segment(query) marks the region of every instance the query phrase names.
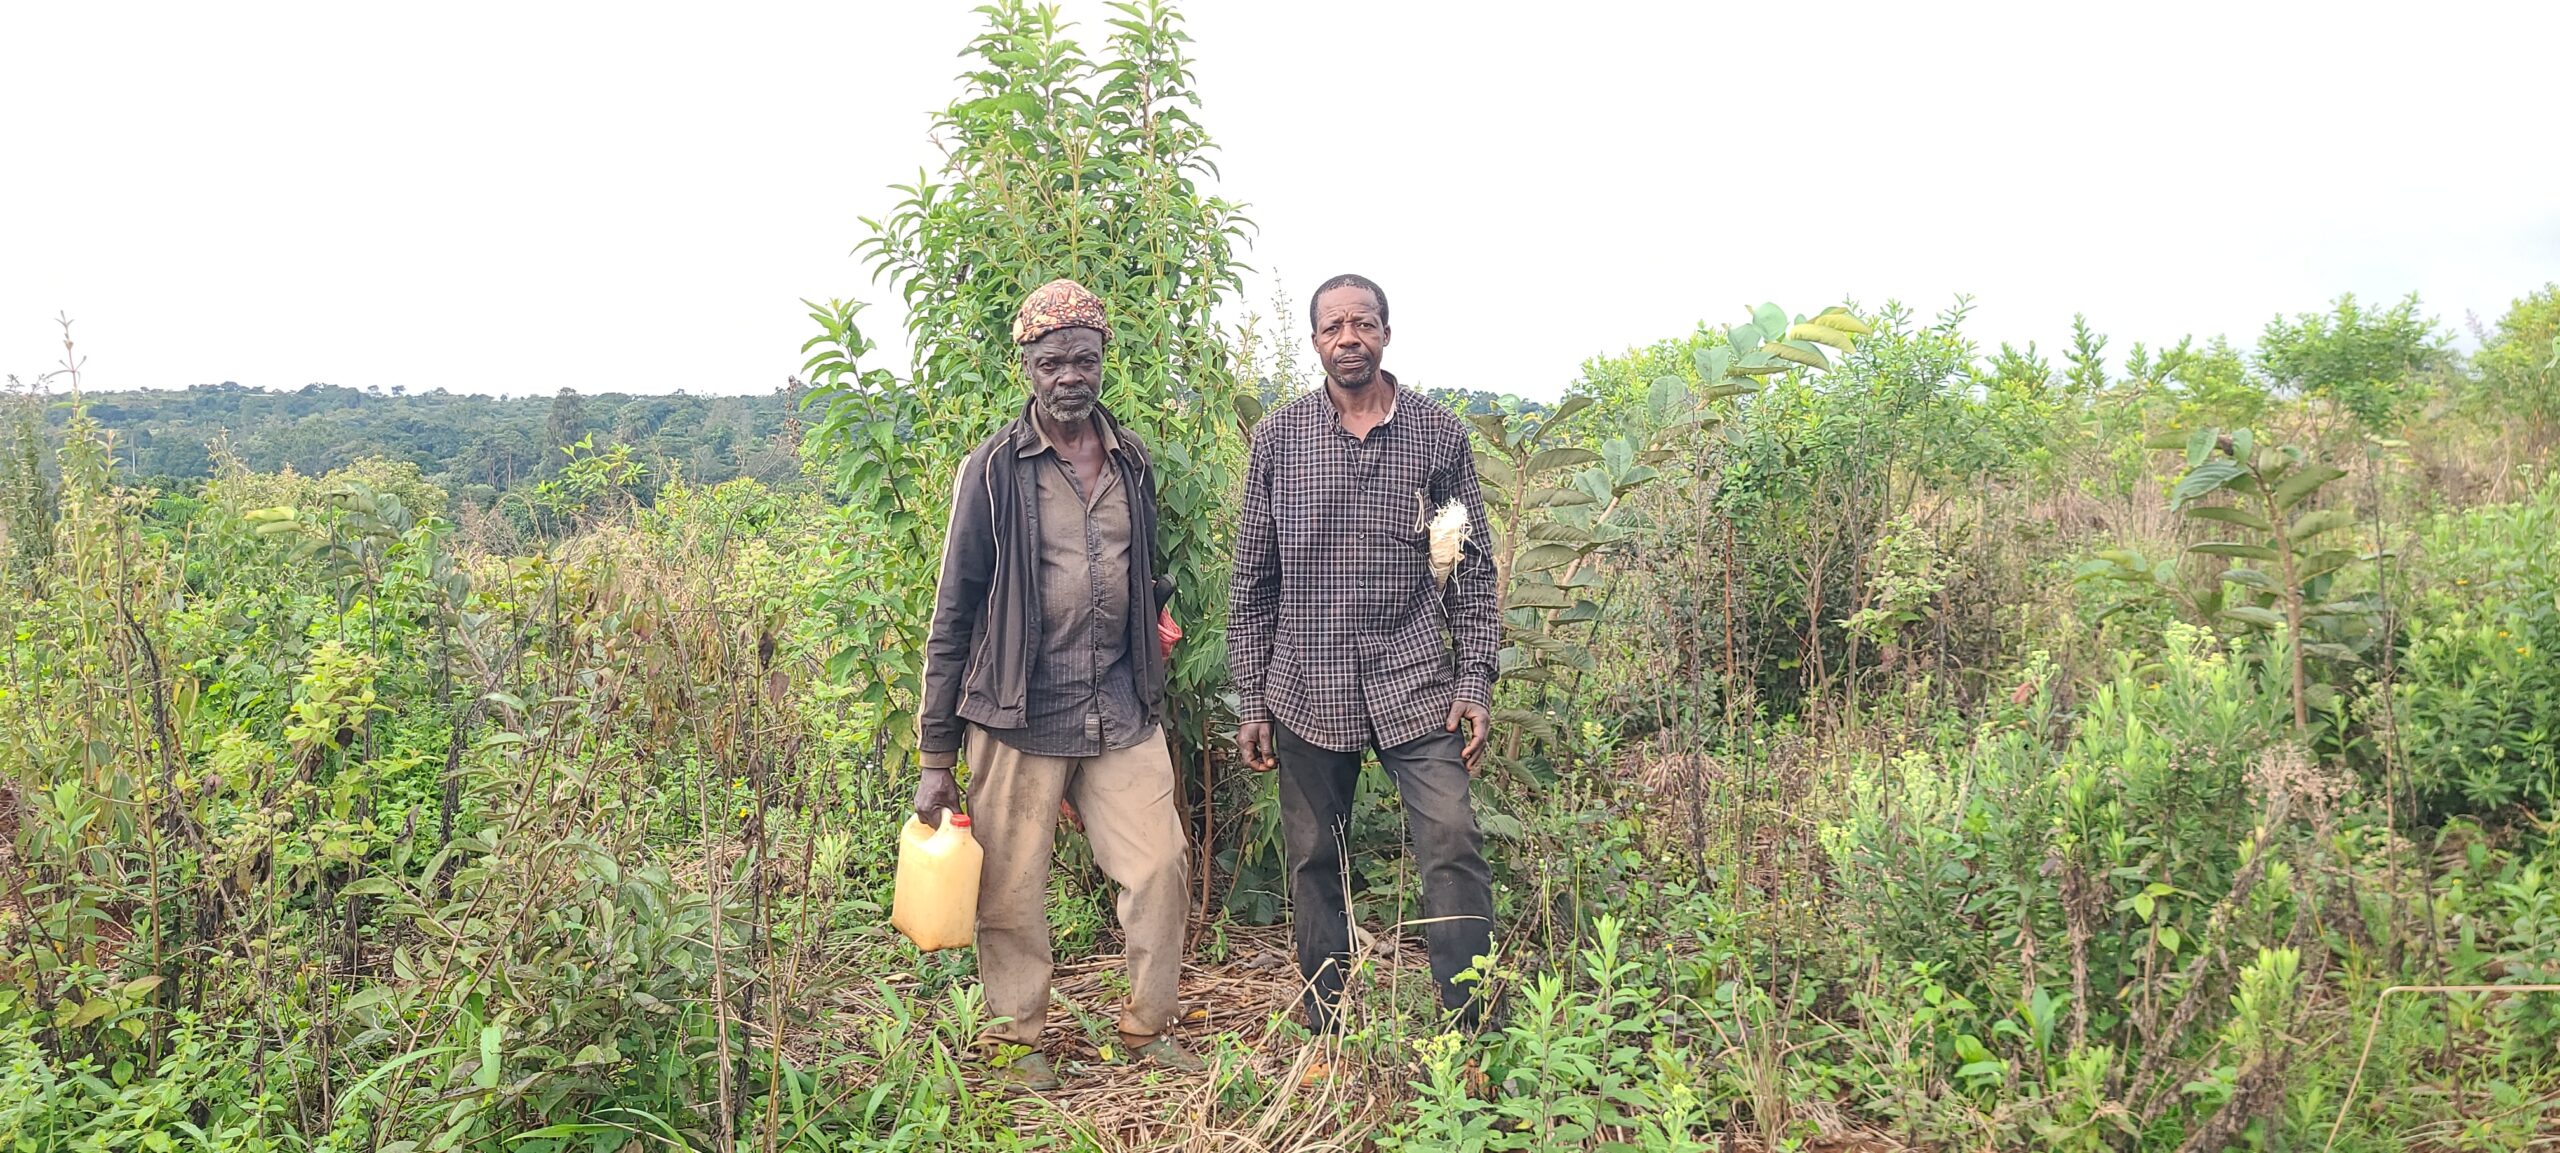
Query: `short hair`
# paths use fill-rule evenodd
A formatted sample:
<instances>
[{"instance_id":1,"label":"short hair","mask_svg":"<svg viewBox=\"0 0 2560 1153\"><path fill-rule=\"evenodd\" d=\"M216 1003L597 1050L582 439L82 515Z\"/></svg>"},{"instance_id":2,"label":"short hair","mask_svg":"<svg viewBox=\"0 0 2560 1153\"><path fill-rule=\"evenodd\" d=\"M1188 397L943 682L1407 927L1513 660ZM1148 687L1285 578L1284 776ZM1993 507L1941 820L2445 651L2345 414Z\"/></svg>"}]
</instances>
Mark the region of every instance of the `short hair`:
<instances>
[{"instance_id":1,"label":"short hair","mask_svg":"<svg viewBox=\"0 0 2560 1153\"><path fill-rule=\"evenodd\" d=\"M1344 273L1333 277L1320 284L1310 298L1309 313L1311 331L1318 325L1317 302L1323 294L1336 288L1349 287L1364 289L1373 295L1378 307L1381 325L1389 324L1389 308L1386 294L1375 282L1364 276L1354 273Z\"/></svg>"}]
</instances>

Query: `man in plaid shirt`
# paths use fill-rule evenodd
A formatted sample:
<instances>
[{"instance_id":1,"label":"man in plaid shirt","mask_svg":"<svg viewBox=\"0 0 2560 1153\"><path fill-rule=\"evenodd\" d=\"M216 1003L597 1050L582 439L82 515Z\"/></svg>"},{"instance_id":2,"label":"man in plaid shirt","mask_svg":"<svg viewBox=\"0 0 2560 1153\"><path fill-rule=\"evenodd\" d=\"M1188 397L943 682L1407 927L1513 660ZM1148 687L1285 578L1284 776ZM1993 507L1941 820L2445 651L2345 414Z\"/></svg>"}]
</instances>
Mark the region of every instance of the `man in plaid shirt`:
<instances>
[{"instance_id":1,"label":"man in plaid shirt","mask_svg":"<svg viewBox=\"0 0 2560 1153\"><path fill-rule=\"evenodd\" d=\"M1492 885L1467 790L1486 743L1501 624L1490 540L1465 425L1442 406L1401 388L1379 365L1391 338L1385 294L1365 277L1344 274L1322 284L1310 305L1313 340L1327 383L1270 413L1254 429L1231 588L1230 667L1241 700L1240 750L1255 770L1278 769L1297 949L1310 1028L1335 1029L1352 931L1346 911L1344 853L1349 813L1364 752L1373 748L1399 790L1421 876L1428 956L1445 1005L1473 1028L1481 1008L1457 977L1491 949ZM1430 574L1428 520L1451 499L1466 508L1471 535L1445 586Z\"/></svg>"}]
</instances>

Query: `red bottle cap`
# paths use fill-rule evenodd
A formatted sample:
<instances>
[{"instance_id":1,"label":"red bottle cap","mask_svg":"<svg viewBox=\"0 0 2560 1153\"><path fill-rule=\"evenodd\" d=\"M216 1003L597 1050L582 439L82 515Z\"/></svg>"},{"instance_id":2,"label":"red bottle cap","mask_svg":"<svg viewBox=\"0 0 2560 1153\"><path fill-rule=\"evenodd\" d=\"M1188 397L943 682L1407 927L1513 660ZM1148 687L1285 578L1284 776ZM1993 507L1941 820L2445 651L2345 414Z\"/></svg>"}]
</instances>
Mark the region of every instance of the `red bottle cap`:
<instances>
[{"instance_id":1,"label":"red bottle cap","mask_svg":"<svg viewBox=\"0 0 2560 1153\"><path fill-rule=\"evenodd\" d=\"M970 818L965 814L959 814L951 817L948 823L955 827L964 828L970 827Z\"/></svg>"}]
</instances>

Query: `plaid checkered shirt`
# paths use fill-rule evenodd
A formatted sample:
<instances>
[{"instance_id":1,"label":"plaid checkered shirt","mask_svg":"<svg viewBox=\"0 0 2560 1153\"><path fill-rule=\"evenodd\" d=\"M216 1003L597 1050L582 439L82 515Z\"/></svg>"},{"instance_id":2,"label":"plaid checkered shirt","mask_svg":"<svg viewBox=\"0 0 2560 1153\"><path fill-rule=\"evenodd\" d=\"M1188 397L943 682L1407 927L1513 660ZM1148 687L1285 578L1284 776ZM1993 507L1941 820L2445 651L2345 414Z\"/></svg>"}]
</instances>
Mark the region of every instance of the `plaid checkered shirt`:
<instances>
[{"instance_id":1,"label":"plaid checkered shirt","mask_svg":"<svg viewBox=\"0 0 2560 1153\"><path fill-rule=\"evenodd\" d=\"M1441 405L1399 387L1389 416L1364 439L1349 435L1327 390L1319 387L1269 413L1254 429L1232 579L1227 652L1243 721L1275 720L1312 745L1343 752L1394 747L1444 730L1453 700L1489 705L1501 630L1490 535L1465 425ZM1427 523L1433 512L1451 498L1464 503L1471 536L1445 589L1429 573Z\"/></svg>"}]
</instances>

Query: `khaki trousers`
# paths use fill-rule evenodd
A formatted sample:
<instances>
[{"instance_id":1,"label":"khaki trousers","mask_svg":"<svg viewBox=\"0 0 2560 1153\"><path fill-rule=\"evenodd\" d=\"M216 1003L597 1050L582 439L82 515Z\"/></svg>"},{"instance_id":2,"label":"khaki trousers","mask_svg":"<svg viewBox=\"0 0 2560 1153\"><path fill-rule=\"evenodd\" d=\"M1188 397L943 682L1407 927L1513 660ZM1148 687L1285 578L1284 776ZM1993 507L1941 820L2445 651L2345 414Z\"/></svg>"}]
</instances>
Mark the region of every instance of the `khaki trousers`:
<instances>
[{"instance_id":1,"label":"khaki trousers","mask_svg":"<svg viewBox=\"0 0 2560 1153\"><path fill-rule=\"evenodd\" d=\"M970 776L966 797L983 857L975 946L988 1014L1011 1019L986 1030L982 1042L1036 1045L1050 1005L1053 958L1046 902L1061 797L1073 802L1101 871L1121 889L1117 903L1131 993L1118 1021L1121 1033L1152 1038L1178 1018L1178 982L1187 912L1188 852L1176 806L1173 764L1161 729L1133 747L1083 759L1025 754L971 726L965 739Z\"/></svg>"}]
</instances>

